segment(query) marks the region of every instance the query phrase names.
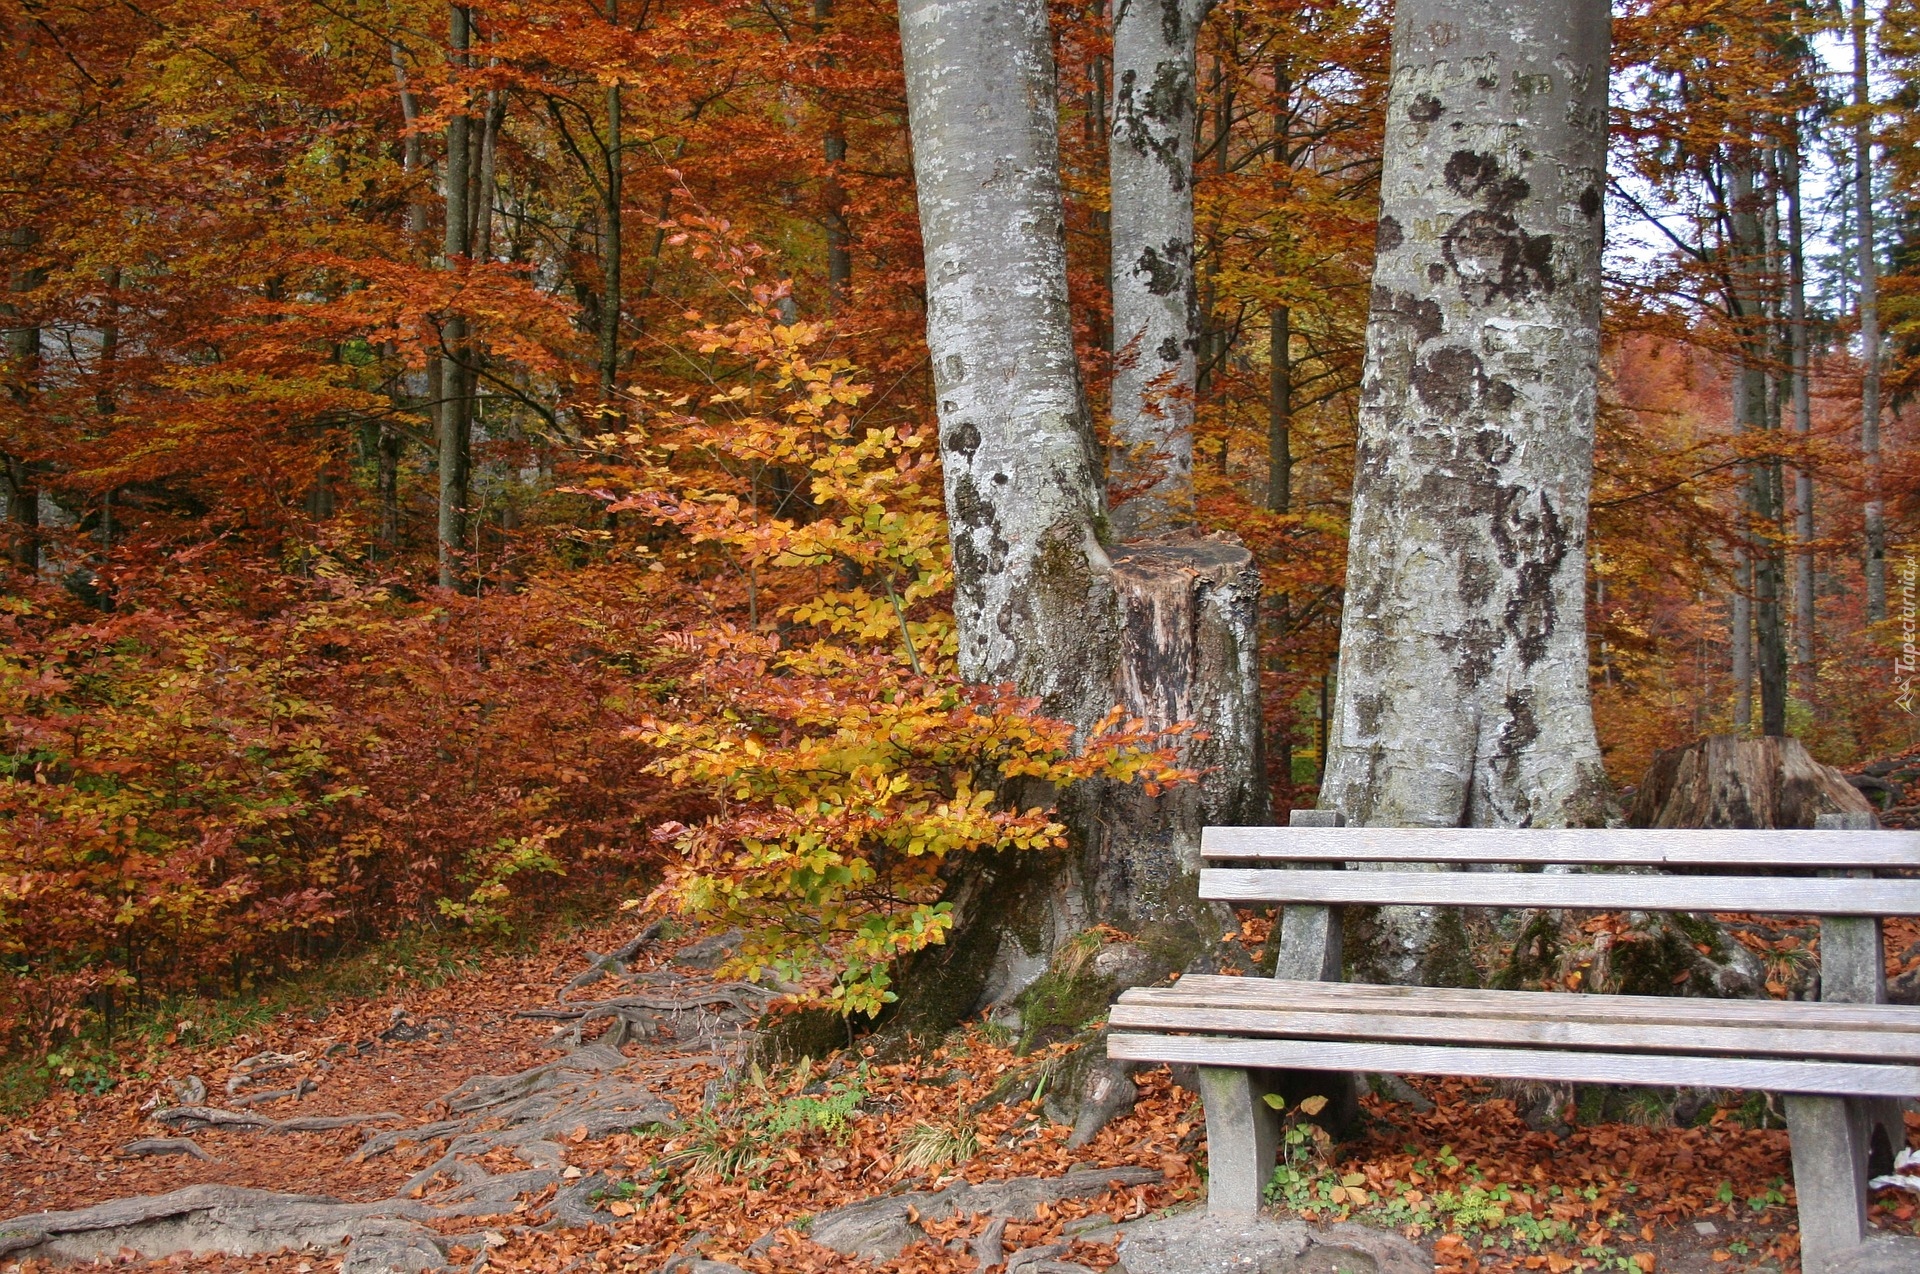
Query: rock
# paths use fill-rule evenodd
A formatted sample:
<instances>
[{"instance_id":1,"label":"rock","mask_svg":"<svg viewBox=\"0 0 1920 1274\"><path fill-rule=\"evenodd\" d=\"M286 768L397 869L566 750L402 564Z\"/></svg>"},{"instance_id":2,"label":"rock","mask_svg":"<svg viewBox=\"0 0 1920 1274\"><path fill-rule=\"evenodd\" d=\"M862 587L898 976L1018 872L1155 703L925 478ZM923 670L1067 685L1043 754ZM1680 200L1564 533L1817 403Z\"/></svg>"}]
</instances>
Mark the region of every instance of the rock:
<instances>
[{"instance_id":1,"label":"rock","mask_svg":"<svg viewBox=\"0 0 1920 1274\"><path fill-rule=\"evenodd\" d=\"M689 943L671 957L674 964L694 969L709 970L716 968L735 953L743 936L739 930L735 929L722 934L709 936Z\"/></svg>"},{"instance_id":2,"label":"rock","mask_svg":"<svg viewBox=\"0 0 1920 1274\"><path fill-rule=\"evenodd\" d=\"M684 1267L688 1274L748 1274L743 1268L730 1263L698 1258L691 1265Z\"/></svg>"},{"instance_id":3,"label":"rock","mask_svg":"<svg viewBox=\"0 0 1920 1274\"><path fill-rule=\"evenodd\" d=\"M1920 1269L1920 1239L1891 1236L1878 1236L1828 1262L1827 1269L1819 1274L1909 1274Z\"/></svg>"},{"instance_id":4,"label":"rock","mask_svg":"<svg viewBox=\"0 0 1920 1274\"><path fill-rule=\"evenodd\" d=\"M1434 1264L1414 1245L1397 1236L1348 1223L1320 1229L1295 1220L1215 1218L1197 1210L1166 1217L1155 1217L1125 1225L1119 1247L1120 1264L1113 1267L1112 1274L1160 1274L1177 1270L1183 1274L1433 1274Z\"/></svg>"}]
</instances>

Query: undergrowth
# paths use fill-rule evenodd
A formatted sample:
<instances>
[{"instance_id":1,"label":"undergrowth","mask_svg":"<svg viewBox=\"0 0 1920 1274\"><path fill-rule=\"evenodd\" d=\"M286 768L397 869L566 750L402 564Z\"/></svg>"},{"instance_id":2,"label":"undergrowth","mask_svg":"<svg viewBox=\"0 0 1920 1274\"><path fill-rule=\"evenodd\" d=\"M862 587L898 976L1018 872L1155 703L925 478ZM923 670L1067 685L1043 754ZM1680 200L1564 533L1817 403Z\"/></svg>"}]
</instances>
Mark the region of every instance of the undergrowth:
<instances>
[{"instance_id":1,"label":"undergrowth","mask_svg":"<svg viewBox=\"0 0 1920 1274\"><path fill-rule=\"evenodd\" d=\"M0 1114L15 1114L28 1109L59 1088L97 1095L126 1082L150 1078L151 1059L161 1050L177 1046L214 1049L243 1034L258 1032L282 1014L306 1014L318 1021L342 1001L379 997L400 986L435 987L476 968L487 955L531 950L601 914L604 899L563 896L551 904L551 913L516 930L483 934L464 928L419 926L319 963L307 970L228 995L173 995L130 1006L111 1018L95 1018L84 1029L49 1049L20 1048L0 1056Z\"/></svg>"},{"instance_id":2,"label":"undergrowth","mask_svg":"<svg viewBox=\"0 0 1920 1274\"><path fill-rule=\"evenodd\" d=\"M813 1143L844 1143L853 1122L860 1118L868 1090L868 1069L865 1062L840 1079L814 1081L815 1062L803 1056L789 1071L770 1077L756 1064L751 1067L745 1081L689 1120L684 1131L669 1142L657 1161L655 1182L640 1193L649 1198L669 1181L693 1182L703 1177L760 1180L782 1157L797 1162L803 1148Z\"/></svg>"}]
</instances>

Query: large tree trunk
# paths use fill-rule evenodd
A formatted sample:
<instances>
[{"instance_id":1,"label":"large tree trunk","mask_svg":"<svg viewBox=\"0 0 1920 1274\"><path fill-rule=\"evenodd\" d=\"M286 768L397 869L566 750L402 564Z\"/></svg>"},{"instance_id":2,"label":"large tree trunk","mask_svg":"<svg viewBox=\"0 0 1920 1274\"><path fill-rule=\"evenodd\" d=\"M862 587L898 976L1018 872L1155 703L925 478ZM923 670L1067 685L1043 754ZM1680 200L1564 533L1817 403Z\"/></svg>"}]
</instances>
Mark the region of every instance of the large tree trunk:
<instances>
[{"instance_id":1,"label":"large tree trunk","mask_svg":"<svg viewBox=\"0 0 1920 1274\"><path fill-rule=\"evenodd\" d=\"M1602 817L1605 786L1588 700L1584 580L1599 328L1609 14L1603 0L1409 0L1397 10L1376 271L1369 327L1332 756L1321 802L1366 825L1540 826L1589 823Z\"/></svg>"},{"instance_id":2,"label":"large tree trunk","mask_svg":"<svg viewBox=\"0 0 1920 1274\"><path fill-rule=\"evenodd\" d=\"M952 939L909 968L897 1021L919 1030L943 1027L967 1012L1012 999L1037 979L1070 935L1103 922L1142 936L1145 954L1113 978L1156 977L1193 959L1219 932L1212 910L1197 900L1198 828L1205 822L1245 822L1263 816L1256 661L1257 572L1245 548L1189 534L1115 547L1101 542L1106 510L1097 448L1084 404L1069 312L1063 215L1058 171L1054 72L1044 0L905 0L900 17L926 270L928 329L954 558L960 670L972 682L1009 682L1085 732L1117 704L1160 727L1193 720L1210 735L1187 754L1208 775L1200 785L1154 797L1112 784L1086 784L1063 795L1075 847L1064 855L1006 854L963 867L952 894L957 918Z\"/></svg>"},{"instance_id":3,"label":"large tree trunk","mask_svg":"<svg viewBox=\"0 0 1920 1274\"><path fill-rule=\"evenodd\" d=\"M1887 616L1884 507L1880 492L1881 345L1878 312L1878 269L1872 172L1873 159L1868 16L1865 0L1852 0L1853 82L1854 107L1860 112L1855 125L1854 145L1858 283L1858 314L1861 338L1862 380L1862 407L1860 441L1866 491L1864 510L1864 553L1867 619L1876 624Z\"/></svg>"},{"instance_id":4,"label":"large tree trunk","mask_svg":"<svg viewBox=\"0 0 1920 1274\"><path fill-rule=\"evenodd\" d=\"M1192 522L1192 475L1197 326L1192 175L1196 107L1195 66L1197 32L1207 0L1118 0L1113 9L1113 108L1109 150L1110 168L1114 371L1111 386L1113 451L1110 474L1115 529L1123 536L1147 534Z\"/></svg>"}]
</instances>

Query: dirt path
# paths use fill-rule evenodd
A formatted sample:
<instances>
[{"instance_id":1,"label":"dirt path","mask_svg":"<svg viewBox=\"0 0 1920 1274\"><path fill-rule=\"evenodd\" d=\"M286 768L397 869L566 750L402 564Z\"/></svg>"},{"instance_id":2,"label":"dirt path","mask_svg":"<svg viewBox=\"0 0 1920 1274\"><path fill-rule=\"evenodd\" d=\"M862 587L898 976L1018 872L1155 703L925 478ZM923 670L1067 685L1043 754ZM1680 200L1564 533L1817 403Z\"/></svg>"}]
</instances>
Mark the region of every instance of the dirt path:
<instances>
[{"instance_id":1,"label":"dirt path","mask_svg":"<svg viewBox=\"0 0 1920 1274\"><path fill-rule=\"evenodd\" d=\"M1203 1198L1204 1120L1197 1101L1163 1070L1140 1075L1141 1102L1078 1150L1031 1099L1060 1060L1059 1048L1020 1058L976 1028L911 1062L888 1066L856 1049L764 1074L745 1064L753 1021L771 993L713 978L714 944L642 943L592 981L593 958L631 940L631 929L578 932L534 955L496 956L449 982L287 1015L216 1050L171 1049L152 1076L99 1095L58 1094L0 1136L0 1274L40 1269L56 1257L158 1262L215 1274L480 1270L628 1274L820 1271L961 1274L996 1256L1013 1274L1113 1268L1142 1220ZM1678 1274L1792 1269L1794 1249L1785 1134L1748 1126L1729 1111L1697 1129L1600 1123L1545 1133L1526 1127L1510 1101L1482 1086L1420 1082L1404 1102L1369 1101L1369 1135L1307 1167L1282 1213L1323 1225L1358 1221L1417 1240L1425 1262L1447 1273L1628 1268ZM1910 1232L1916 1211L1895 1197L1875 1208L1879 1220ZM82 1221L47 1220L61 1210L86 1210Z\"/></svg>"}]
</instances>

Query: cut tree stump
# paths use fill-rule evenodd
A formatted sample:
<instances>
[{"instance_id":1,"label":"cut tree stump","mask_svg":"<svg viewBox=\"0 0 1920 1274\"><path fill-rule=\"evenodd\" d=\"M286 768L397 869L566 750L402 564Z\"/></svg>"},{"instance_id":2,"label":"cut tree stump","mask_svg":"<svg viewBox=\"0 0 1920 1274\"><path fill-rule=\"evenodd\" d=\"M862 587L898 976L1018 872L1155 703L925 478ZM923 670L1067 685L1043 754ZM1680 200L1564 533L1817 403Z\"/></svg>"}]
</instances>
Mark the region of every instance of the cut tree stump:
<instances>
[{"instance_id":1,"label":"cut tree stump","mask_svg":"<svg viewBox=\"0 0 1920 1274\"><path fill-rule=\"evenodd\" d=\"M1873 807L1839 771L1815 761L1796 738L1786 737L1743 738L1712 734L1687 745L1658 752L1637 791L1628 818L1630 826L1648 828L1813 828L1817 815L1846 813L1873 814Z\"/></svg>"}]
</instances>

